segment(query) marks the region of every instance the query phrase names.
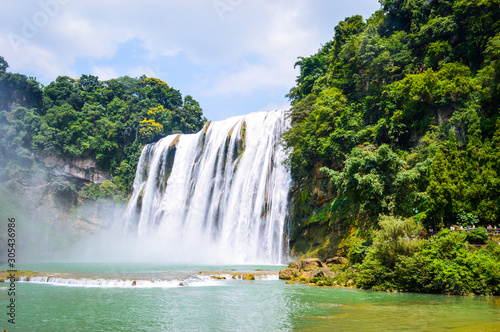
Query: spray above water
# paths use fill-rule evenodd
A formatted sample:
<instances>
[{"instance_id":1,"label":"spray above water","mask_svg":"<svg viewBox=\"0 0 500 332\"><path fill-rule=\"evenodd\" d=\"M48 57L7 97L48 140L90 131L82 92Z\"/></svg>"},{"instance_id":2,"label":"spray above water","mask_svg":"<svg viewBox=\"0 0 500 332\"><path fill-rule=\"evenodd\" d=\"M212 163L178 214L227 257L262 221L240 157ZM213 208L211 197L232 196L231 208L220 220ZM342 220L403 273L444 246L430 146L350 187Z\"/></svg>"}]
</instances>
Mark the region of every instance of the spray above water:
<instances>
[{"instance_id":1,"label":"spray above water","mask_svg":"<svg viewBox=\"0 0 500 332\"><path fill-rule=\"evenodd\" d=\"M280 144L281 136L290 124L282 111L256 113L209 123L197 134L167 136L156 143L147 146L143 149L137 169L132 196L126 208L123 232L128 240L136 243L135 251L163 261L180 263L213 264L277 264L284 260L289 247L283 232L288 212L288 197L291 181L290 173L283 164L285 155Z\"/></svg>"}]
</instances>

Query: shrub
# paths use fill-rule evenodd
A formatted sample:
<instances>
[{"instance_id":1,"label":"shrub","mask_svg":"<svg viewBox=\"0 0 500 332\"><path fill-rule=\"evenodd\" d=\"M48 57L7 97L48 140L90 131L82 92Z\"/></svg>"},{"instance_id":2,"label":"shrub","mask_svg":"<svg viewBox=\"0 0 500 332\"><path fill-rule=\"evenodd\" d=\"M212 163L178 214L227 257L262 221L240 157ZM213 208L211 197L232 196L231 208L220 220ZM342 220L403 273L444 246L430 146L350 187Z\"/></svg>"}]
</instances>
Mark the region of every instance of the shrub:
<instances>
[{"instance_id":1,"label":"shrub","mask_svg":"<svg viewBox=\"0 0 500 332\"><path fill-rule=\"evenodd\" d=\"M417 251L418 251L422 243L418 238L421 228L420 226L413 221L413 219L402 219L390 216L381 216L379 222L380 229L375 232L375 239L370 254L381 261L388 267L393 267L399 256L410 256Z\"/></svg>"},{"instance_id":2,"label":"shrub","mask_svg":"<svg viewBox=\"0 0 500 332\"><path fill-rule=\"evenodd\" d=\"M487 229L481 228L472 229L471 231L466 233L466 240L471 244L476 244L481 245L485 244L488 239L488 234L486 230Z\"/></svg>"}]
</instances>

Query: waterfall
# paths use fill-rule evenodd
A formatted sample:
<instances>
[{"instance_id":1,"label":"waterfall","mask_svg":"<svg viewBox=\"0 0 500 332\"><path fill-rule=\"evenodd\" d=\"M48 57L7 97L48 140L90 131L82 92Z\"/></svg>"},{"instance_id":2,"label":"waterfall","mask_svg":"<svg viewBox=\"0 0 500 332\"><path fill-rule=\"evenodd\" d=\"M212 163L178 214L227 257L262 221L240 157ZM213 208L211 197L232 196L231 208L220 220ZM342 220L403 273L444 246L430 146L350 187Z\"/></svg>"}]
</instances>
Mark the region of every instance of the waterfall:
<instances>
[{"instance_id":1,"label":"waterfall","mask_svg":"<svg viewBox=\"0 0 500 332\"><path fill-rule=\"evenodd\" d=\"M284 228L288 212L288 195L291 183L291 174L283 164L285 155L280 143L282 132L288 128L289 122L283 111L255 113L215 122L208 122L199 133L186 135L170 135L153 144L144 147L137 168L132 194L126 209L124 225L126 234L136 236L144 245L153 246L155 253L168 260L180 262L246 264L276 264L284 261L288 248Z\"/></svg>"}]
</instances>

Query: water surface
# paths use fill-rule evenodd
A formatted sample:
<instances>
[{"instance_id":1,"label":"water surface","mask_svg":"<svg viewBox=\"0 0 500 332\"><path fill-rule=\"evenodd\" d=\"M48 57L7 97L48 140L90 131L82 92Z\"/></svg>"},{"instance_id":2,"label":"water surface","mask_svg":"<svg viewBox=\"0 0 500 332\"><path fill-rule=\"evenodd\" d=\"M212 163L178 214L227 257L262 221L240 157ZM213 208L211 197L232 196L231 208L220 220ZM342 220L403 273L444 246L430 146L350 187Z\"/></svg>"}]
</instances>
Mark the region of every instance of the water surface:
<instances>
[{"instance_id":1,"label":"water surface","mask_svg":"<svg viewBox=\"0 0 500 332\"><path fill-rule=\"evenodd\" d=\"M197 279L200 271L216 274L226 271L243 271L260 273L264 270L278 271L281 266L246 266L176 267L145 265L67 264L31 265L30 270L66 273L79 278L95 277L119 280L139 277L143 280L158 280L162 278L177 282L167 287L101 286L68 286L44 283L16 282L16 326L6 325L4 312L1 317L0 328L12 331L291 331L500 331L500 297L458 297L437 295L376 292L341 288L328 288L309 286L302 284L287 284L283 281L270 278L262 280L247 280L233 279L217 280L209 278L180 286L178 282ZM0 295L0 306L5 309L8 300L7 291L4 287Z\"/></svg>"}]
</instances>

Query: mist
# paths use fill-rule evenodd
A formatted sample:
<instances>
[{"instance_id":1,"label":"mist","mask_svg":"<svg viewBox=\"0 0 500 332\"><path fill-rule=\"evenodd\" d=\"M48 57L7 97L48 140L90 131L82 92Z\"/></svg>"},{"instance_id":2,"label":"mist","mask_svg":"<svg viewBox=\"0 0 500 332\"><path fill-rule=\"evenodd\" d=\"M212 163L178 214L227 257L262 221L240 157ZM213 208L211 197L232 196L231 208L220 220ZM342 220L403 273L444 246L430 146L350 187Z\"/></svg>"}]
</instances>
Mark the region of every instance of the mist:
<instances>
[{"instance_id":1,"label":"mist","mask_svg":"<svg viewBox=\"0 0 500 332\"><path fill-rule=\"evenodd\" d=\"M285 262L288 248L283 231L288 212L288 195L291 182L290 172L283 164L285 155L280 144L281 134L290 124L283 111L261 112L210 123L197 134L168 136L144 148L137 169L132 192L126 203L103 199L85 200L78 193L86 183L71 177L57 176L35 160L22 180L10 180L3 183L2 194L7 208L2 210L2 219L15 218L17 223L16 243L20 262L146 263L151 264L189 265L278 264Z\"/></svg>"}]
</instances>

